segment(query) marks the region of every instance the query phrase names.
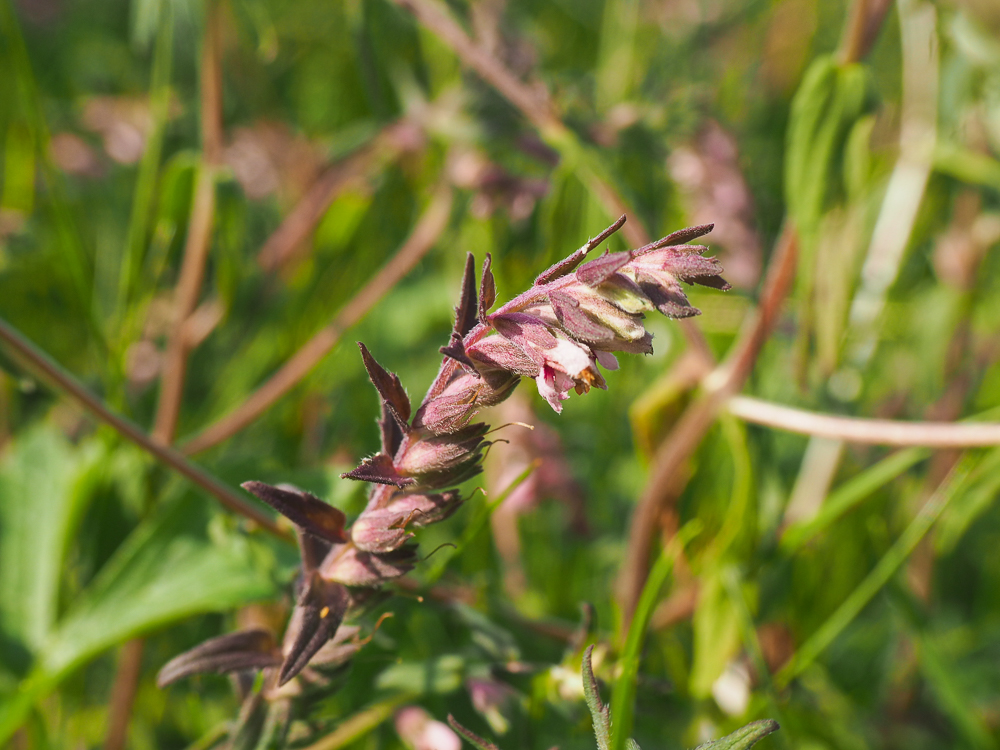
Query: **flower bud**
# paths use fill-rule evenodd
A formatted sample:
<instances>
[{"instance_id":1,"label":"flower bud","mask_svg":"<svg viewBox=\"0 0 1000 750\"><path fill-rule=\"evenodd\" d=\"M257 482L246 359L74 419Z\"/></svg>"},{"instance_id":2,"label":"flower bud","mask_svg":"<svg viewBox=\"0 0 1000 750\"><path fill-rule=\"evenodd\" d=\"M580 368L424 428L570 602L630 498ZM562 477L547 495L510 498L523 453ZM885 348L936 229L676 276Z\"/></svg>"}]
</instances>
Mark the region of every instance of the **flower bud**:
<instances>
[{"instance_id":1,"label":"flower bud","mask_svg":"<svg viewBox=\"0 0 1000 750\"><path fill-rule=\"evenodd\" d=\"M518 375L501 369L492 369L479 374L463 371L450 381L440 393L426 401L417 412L413 426L434 434L447 433L462 428L482 409L500 403L510 394L519 381ZM468 354L473 354L471 347Z\"/></svg>"},{"instance_id":2,"label":"flower bud","mask_svg":"<svg viewBox=\"0 0 1000 750\"><path fill-rule=\"evenodd\" d=\"M363 551L351 546L345 546L339 554L329 555L320 568L320 575L326 580L340 582L347 586L378 587L387 581L403 575L413 569L416 557L416 545L405 545L400 548L384 554L375 554Z\"/></svg>"}]
</instances>

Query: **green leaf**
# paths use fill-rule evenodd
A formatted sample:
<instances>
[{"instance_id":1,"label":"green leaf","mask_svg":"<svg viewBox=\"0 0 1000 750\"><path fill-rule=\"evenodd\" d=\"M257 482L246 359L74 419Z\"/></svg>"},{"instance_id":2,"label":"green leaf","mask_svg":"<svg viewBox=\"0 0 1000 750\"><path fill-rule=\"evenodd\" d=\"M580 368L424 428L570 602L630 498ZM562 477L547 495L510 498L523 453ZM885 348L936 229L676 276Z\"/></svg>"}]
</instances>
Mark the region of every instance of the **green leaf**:
<instances>
[{"instance_id":1,"label":"green leaf","mask_svg":"<svg viewBox=\"0 0 1000 750\"><path fill-rule=\"evenodd\" d=\"M75 449L55 428L42 426L20 435L0 465L0 592L0 624L7 634L16 638L33 652L39 648L56 620L58 591L66 547L83 507L85 495L75 490L82 465L91 463L97 445L91 442L86 449Z\"/></svg>"},{"instance_id":2,"label":"green leaf","mask_svg":"<svg viewBox=\"0 0 1000 750\"><path fill-rule=\"evenodd\" d=\"M724 737L698 746L695 750L746 750L754 745L763 738L779 729L778 723L770 719L753 722Z\"/></svg>"},{"instance_id":3,"label":"green leaf","mask_svg":"<svg viewBox=\"0 0 1000 750\"><path fill-rule=\"evenodd\" d=\"M90 589L66 616L45 649L43 660L47 672L60 673L72 668L112 645L181 618L202 612L222 611L275 594L275 584L247 540L234 534L223 534L217 539L206 539L204 499L188 495L161 514L140 526L103 569Z\"/></svg>"},{"instance_id":4,"label":"green leaf","mask_svg":"<svg viewBox=\"0 0 1000 750\"><path fill-rule=\"evenodd\" d=\"M277 587L268 572L269 562L246 538L221 530L210 538L206 531L210 505L203 498L187 494L136 529L98 575L91 587L81 596L43 646L36 669L21 685L16 696L0 713L0 743L17 728L32 705L75 669L111 646L189 616L210 611L223 611L273 595Z\"/></svg>"},{"instance_id":5,"label":"green leaf","mask_svg":"<svg viewBox=\"0 0 1000 750\"><path fill-rule=\"evenodd\" d=\"M731 598L725 588L722 576L722 567L704 572L698 598L698 605L693 617L694 645L694 655L689 686L692 695L705 699L710 693L713 684L740 648L740 634L737 614Z\"/></svg>"},{"instance_id":6,"label":"green leaf","mask_svg":"<svg viewBox=\"0 0 1000 750\"><path fill-rule=\"evenodd\" d=\"M938 527L934 542L937 554L946 554L952 551L975 521L990 508L996 499L1000 484L1000 448L988 451L974 478L975 482L968 490L957 497L938 522Z\"/></svg>"},{"instance_id":7,"label":"green leaf","mask_svg":"<svg viewBox=\"0 0 1000 750\"><path fill-rule=\"evenodd\" d=\"M466 673L466 662L460 655L452 654L421 662L404 662L389 667L380 674L375 685L380 689L403 691L412 694L427 694L452 692L460 687Z\"/></svg>"},{"instance_id":8,"label":"green leaf","mask_svg":"<svg viewBox=\"0 0 1000 750\"><path fill-rule=\"evenodd\" d=\"M824 652L896 573L938 519L954 497L965 490L971 473L982 459L978 456L965 455L923 506L892 546L880 559L876 565L847 598L807 640L775 677L775 683L780 688L785 687Z\"/></svg>"},{"instance_id":9,"label":"green leaf","mask_svg":"<svg viewBox=\"0 0 1000 750\"><path fill-rule=\"evenodd\" d=\"M674 561L683 548L701 529L701 522L696 519L687 523L674 537L655 563L643 588L631 622L619 666L620 674L615 683L611 706L611 747L615 750L623 750L627 748L632 725L637 680L642 648L647 628L662 587L673 570Z\"/></svg>"},{"instance_id":10,"label":"green leaf","mask_svg":"<svg viewBox=\"0 0 1000 750\"><path fill-rule=\"evenodd\" d=\"M782 550L787 554L791 555L868 497L887 484L930 455L930 450L922 448L907 448L893 453L842 484L827 497L816 516L808 520L790 525L782 536L780 543Z\"/></svg>"},{"instance_id":11,"label":"green leaf","mask_svg":"<svg viewBox=\"0 0 1000 750\"><path fill-rule=\"evenodd\" d=\"M997 745L989 726L976 703L970 697L958 678L961 673L961 666L940 652L934 639L923 633L917 633L916 638L916 655L920 670L934 694L938 697L939 703L944 713L950 717L958 733L963 736L968 745L979 750L987 750L996 749Z\"/></svg>"},{"instance_id":12,"label":"green leaf","mask_svg":"<svg viewBox=\"0 0 1000 750\"><path fill-rule=\"evenodd\" d=\"M593 644L586 649L582 664L582 672L583 688L586 702L591 714L593 726L599 750L609 750L610 744L610 721L607 707L602 703L597 682L592 669L592 658Z\"/></svg>"}]
</instances>

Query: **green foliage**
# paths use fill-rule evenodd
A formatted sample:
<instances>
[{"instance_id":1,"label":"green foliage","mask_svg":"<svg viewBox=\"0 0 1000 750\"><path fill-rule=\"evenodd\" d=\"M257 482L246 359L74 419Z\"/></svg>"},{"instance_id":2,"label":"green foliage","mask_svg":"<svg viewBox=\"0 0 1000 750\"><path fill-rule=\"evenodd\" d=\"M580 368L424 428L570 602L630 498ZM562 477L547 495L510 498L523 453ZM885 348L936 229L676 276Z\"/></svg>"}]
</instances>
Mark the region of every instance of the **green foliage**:
<instances>
[{"instance_id":1,"label":"green foliage","mask_svg":"<svg viewBox=\"0 0 1000 750\"><path fill-rule=\"evenodd\" d=\"M151 433L160 424L167 349L185 341L175 444L181 451L319 341L339 340L266 409L221 441L188 457L234 491L246 480L296 484L356 519L366 506L365 488L338 477L378 448L378 402L353 343L361 339L418 403L447 345L466 252L492 257L500 303L529 286L537 274L627 211L628 224L599 248L619 252L687 225L716 222L705 240L735 289L691 291L700 336L649 315L653 355L621 355L606 390L574 395L555 416L528 379L492 423L531 422L491 432L485 473L462 485L463 506L444 523L419 530L415 571L357 610L350 665L307 672L294 699L250 685L251 701L214 674L156 688L162 664L208 638L247 628L281 629L295 596L296 552L101 423L0 341L0 745L20 748L103 747L124 643L145 639L125 745L140 750L221 747L399 748L418 745L393 719L413 704L479 748L496 748L465 725L507 747L593 748L657 747L743 750L783 725L771 742L786 749L997 748L997 713L1000 604L1000 449L845 444L746 423L724 409L695 430L688 408L718 395L704 355L729 364L762 299L764 273L784 228L798 240L794 282L740 392L780 404L849 418L995 423L1000 397L1000 19L990 2L899 1L866 27L850 25L851 9L883 4L837 0L654 2L650 0L406 0L125 0L10 1L0 7L0 318L30 338L102 401ZM647 579L635 612L622 611L622 565L636 538L629 524L642 497L664 493ZM356 297L407 242L442 192L452 195L441 230L402 276L369 298ZM664 488L647 486L648 471L676 435L689 436L691 454ZM176 316L185 260L204 229L208 255L190 281L195 304L184 322ZM276 266L260 254L289 228L301 230ZM219 24L219 95L204 44L211 23ZM447 32L410 8L446 11L458 25ZM208 225L198 217L198 183L212 187ZM221 150L210 155L212 106L221 113ZM457 28L488 64L455 42ZM581 601L593 617L576 624Z\"/></svg>"}]
</instances>

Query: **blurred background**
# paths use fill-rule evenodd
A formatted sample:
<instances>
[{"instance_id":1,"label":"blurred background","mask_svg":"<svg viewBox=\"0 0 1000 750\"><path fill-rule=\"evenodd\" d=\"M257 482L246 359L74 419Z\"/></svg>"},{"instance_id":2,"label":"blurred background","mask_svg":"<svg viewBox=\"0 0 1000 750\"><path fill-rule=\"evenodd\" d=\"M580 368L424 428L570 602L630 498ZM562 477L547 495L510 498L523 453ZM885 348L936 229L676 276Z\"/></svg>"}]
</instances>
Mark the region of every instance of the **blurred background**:
<instances>
[{"instance_id":1,"label":"blurred background","mask_svg":"<svg viewBox=\"0 0 1000 750\"><path fill-rule=\"evenodd\" d=\"M362 626L391 611L343 679L293 734L299 746L457 750L457 737L438 723L450 712L504 748L594 747L579 681L581 603L588 602L597 674L610 685L649 563L682 526L696 535L672 552L673 574L657 589L638 676L633 734L643 747L688 748L758 717L778 718L783 730L765 742L780 748L998 748L1000 736L1000 450L942 438L956 420L1000 418L1000 3L984 0L303 0L0 0L0 667L0 743L16 748L206 748L220 746L239 705L224 677L203 677L158 690L154 675L170 657L210 636L251 625L280 627L290 605L296 550L220 503L256 505L237 486L248 479L298 484L354 516L365 506L365 486L337 478L378 447L378 401L353 342L361 339L416 399L432 380L448 337L466 252L491 256L501 302L625 212L629 221L608 245L633 248L690 224L716 223L706 241L734 290L690 292L702 316L682 323L651 316L655 354L623 355L605 390L571 398L556 416L527 382L489 421L535 423L535 432L507 427L465 509L419 536L422 553L464 539L427 560ZM66 392L75 382L150 436L144 449ZM901 443L878 419L935 422ZM787 413L764 425L767 402L799 408L799 435L786 431ZM484 511L537 459L537 467L488 518ZM816 413L843 417L823 433Z\"/></svg>"}]
</instances>

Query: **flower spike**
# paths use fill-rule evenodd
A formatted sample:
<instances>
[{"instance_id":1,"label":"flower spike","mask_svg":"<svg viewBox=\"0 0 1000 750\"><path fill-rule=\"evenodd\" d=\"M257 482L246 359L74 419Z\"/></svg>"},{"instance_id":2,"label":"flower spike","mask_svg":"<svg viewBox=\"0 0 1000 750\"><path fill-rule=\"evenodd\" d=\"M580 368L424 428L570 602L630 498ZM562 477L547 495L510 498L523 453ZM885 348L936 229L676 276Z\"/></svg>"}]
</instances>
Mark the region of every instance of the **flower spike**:
<instances>
[{"instance_id":1,"label":"flower spike","mask_svg":"<svg viewBox=\"0 0 1000 750\"><path fill-rule=\"evenodd\" d=\"M364 344L359 344L362 360L381 401L381 450L341 477L372 484L366 508L348 529L344 514L311 494L289 487L250 482L242 486L291 520L299 531L301 562L298 595L280 652L266 634L237 634L208 642L169 663L160 677L165 682L198 672L281 668L271 673L280 685L301 676L306 683L323 677L314 667L342 664L360 645L353 625L341 625L377 600L386 583L409 572L418 563L414 530L446 519L463 503L458 485L479 473L489 442L489 425L474 421L478 413L507 399L523 377L533 379L541 396L558 412L570 394L608 388L602 370L617 370L616 352L651 354L653 337L644 327L644 314L656 310L675 319L696 314L681 286L692 283L727 290L718 261L704 255L705 247L684 244L710 231L711 224L682 230L640 249L606 254L585 263L586 256L625 224L624 216L599 235L540 275L530 289L494 310L497 294L491 255L485 256L477 290L474 257L467 255L453 329L438 374L421 403L414 410L399 378L379 364ZM585 689L602 750L608 742L607 709L600 700L587 653L584 665ZM456 731L481 748L492 750L494 746L456 724Z\"/></svg>"}]
</instances>

